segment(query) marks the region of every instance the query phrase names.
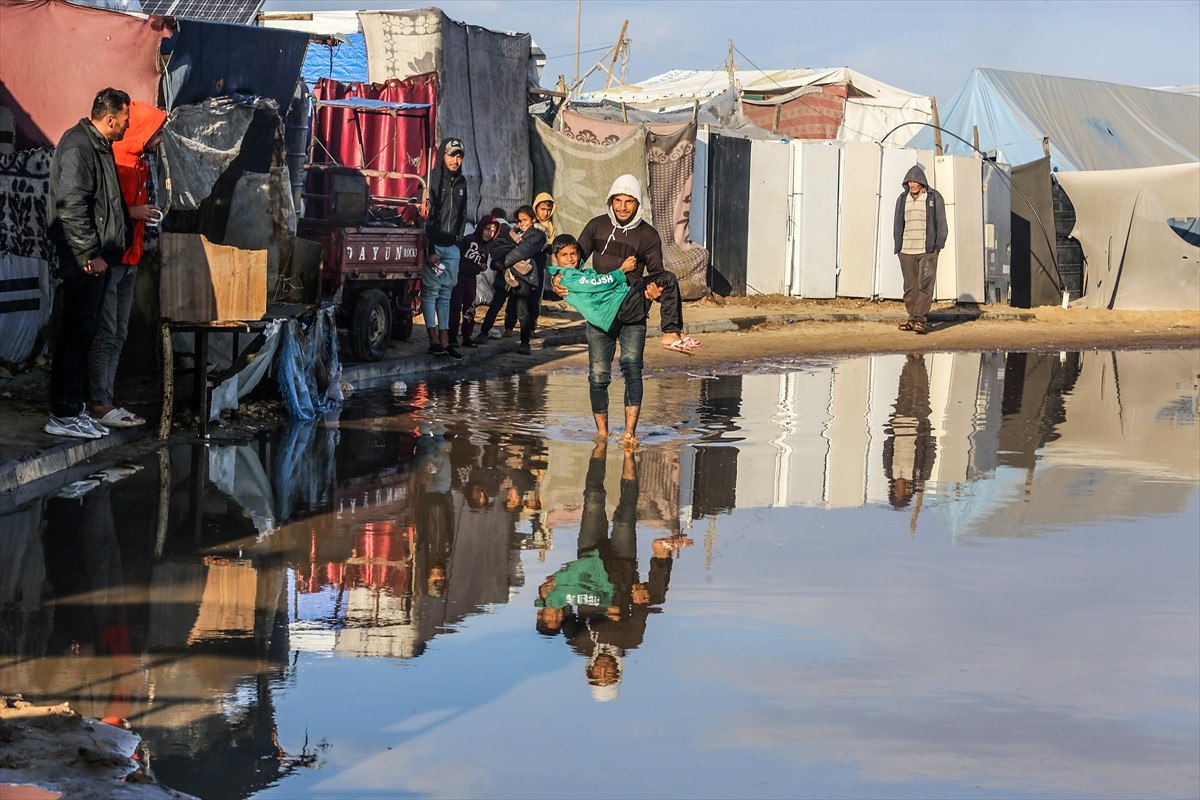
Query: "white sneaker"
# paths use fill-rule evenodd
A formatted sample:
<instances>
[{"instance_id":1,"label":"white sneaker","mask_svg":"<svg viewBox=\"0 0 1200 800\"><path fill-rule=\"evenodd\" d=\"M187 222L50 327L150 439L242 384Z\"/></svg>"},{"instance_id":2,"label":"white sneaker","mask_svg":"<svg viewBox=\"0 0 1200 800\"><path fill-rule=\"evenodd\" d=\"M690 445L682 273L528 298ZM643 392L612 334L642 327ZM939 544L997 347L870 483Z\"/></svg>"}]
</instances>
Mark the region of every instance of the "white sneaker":
<instances>
[{"instance_id":1,"label":"white sneaker","mask_svg":"<svg viewBox=\"0 0 1200 800\"><path fill-rule=\"evenodd\" d=\"M488 333L488 339L499 339L503 336L500 330L496 328L491 328Z\"/></svg>"},{"instance_id":2,"label":"white sneaker","mask_svg":"<svg viewBox=\"0 0 1200 800\"><path fill-rule=\"evenodd\" d=\"M71 417L60 417L52 415L42 430L52 435L88 439L100 439L103 435L90 424L90 418L85 420L83 415Z\"/></svg>"},{"instance_id":3,"label":"white sneaker","mask_svg":"<svg viewBox=\"0 0 1200 800\"><path fill-rule=\"evenodd\" d=\"M85 421L89 426L101 436L106 436L110 434L110 429L96 420L85 410L80 413L79 418Z\"/></svg>"}]
</instances>

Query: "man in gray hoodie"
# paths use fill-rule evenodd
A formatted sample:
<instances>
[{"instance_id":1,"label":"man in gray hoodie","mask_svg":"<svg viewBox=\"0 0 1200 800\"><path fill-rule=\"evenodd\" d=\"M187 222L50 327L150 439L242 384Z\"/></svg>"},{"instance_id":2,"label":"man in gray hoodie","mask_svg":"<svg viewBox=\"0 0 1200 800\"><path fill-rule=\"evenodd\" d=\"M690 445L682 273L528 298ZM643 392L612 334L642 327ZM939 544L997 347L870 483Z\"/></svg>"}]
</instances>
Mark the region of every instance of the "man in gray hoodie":
<instances>
[{"instance_id":1,"label":"man in gray hoodie","mask_svg":"<svg viewBox=\"0 0 1200 800\"><path fill-rule=\"evenodd\" d=\"M943 196L928 185L924 171L919 165L914 165L906 174L903 183L904 190L897 199L894 220L894 244L903 275L904 299L908 320L898 327L902 330L925 334L927 327L927 317L934 295L938 255L945 245L948 232Z\"/></svg>"}]
</instances>

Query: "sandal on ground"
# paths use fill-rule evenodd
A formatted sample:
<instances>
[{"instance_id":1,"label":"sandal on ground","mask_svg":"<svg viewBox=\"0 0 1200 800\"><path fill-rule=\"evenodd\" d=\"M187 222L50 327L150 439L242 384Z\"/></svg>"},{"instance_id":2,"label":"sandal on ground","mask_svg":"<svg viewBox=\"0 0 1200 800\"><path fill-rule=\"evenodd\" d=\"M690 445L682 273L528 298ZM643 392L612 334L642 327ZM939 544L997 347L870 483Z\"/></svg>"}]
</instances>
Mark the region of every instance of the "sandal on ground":
<instances>
[{"instance_id":1,"label":"sandal on ground","mask_svg":"<svg viewBox=\"0 0 1200 800\"><path fill-rule=\"evenodd\" d=\"M911 330L919 334L927 334L927 328L925 323L918 321L912 323Z\"/></svg>"},{"instance_id":2,"label":"sandal on ground","mask_svg":"<svg viewBox=\"0 0 1200 800\"><path fill-rule=\"evenodd\" d=\"M135 427L146 424L146 420L138 415L122 407L118 407L111 410L97 421L108 427L119 428L126 428Z\"/></svg>"},{"instance_id":3,"label":"sandal on ground","mask_svg":"<svg viewBox=\"0 0 1200 800\"><path fill-rule=\"evenodd\" d=\"M898 329L902 331L910 331L914 330L914 325L912 320L905 322L898 326Z\"/></svg>"},{"instance_id":4,"label":"sandal on ground","mask_svg":"<svg viewBox=\"0 0 1200 800\"><path fill-rule=\"evenodd\" d=\"M696 340L688 338L689 339L677 339L668 344L662 344L663 349L682 353L686 355L692 355L692 350L699 344Z\"/></svg>"}]
</instances>

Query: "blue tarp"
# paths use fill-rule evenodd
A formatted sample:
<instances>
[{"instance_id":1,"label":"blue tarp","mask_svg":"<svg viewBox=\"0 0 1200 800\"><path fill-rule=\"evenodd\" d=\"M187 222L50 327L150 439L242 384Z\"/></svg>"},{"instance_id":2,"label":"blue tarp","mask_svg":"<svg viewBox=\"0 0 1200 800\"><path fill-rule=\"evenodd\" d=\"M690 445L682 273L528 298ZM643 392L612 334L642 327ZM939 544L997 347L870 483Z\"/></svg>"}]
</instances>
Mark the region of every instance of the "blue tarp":
<instances>
[{"instance_id":1,"label":"blue tarp","mask_svg":"<svg viewBox=\"0 0 1200 800\"><path fill-rule=\"evenodd\" d=\"M1043 137L1049 137L1052 168L1063 171L1085 171L1165 166L1200 161L1200 97L1104 82L991 69L975 69L940 115L942 129L966 141L945 134L942 138L945 154L971 154L972 128L978 125L980 150L999 151L1002 161L1015 166L1043 158ZM935 145L932 128L924 128L909 141L908 147L929 150Z\"/></svg>"},{"instance_id":2,"label":"blue tarp","mask_svg":"<svg viewBox=\"0 0 1200 800\"><path fill-rule=\"evenodd\" d=\"M326 77L343 83L368 82L367 58L365 40L363 33L353 33L344 35L348 42L331 46L315 43L310 45L302 67L301 74L309 86L313 86L319 78Z\"/></svg>"},{"instance_id":3,"label":"blue tarp","mask_svg":"<svg viewBox=\"0 0 1200 800\"><path fill-rule=\"evenodd\" d=\"M285 114L292 100L308 43L308 34L298 31L210 22L184 18L179 20L163 85L168 109L196 103L210 98L237 94L269 98L277 101L280 115Z\"/></svg>"},{"instance_id":4,"label":"blue tarp","mask_svg":"<svg viewBox=\"0 0 1200 800\"><path fill-rule=\"evenodd\" d=\"M320 106L349 109L367 110L400 111L430 109L432 104L393 102L367 98L345 98L336 100L319 100Z\"/></svg>"}]
</instances>

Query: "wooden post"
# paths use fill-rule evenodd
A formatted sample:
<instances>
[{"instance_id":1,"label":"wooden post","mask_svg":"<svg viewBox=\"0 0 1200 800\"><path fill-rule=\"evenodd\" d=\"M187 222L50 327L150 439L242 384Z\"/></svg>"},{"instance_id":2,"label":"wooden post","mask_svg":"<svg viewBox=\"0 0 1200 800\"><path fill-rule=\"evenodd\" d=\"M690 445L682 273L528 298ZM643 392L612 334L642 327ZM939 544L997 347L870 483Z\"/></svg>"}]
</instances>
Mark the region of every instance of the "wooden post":
<instances>
[{"instance_id":1,"label":"wooden post","mask_svg":"<svg viewBox=\"0 0 1200 800\"><path fill-rule=\"evenodd\" d=\"M772 132L777 134L780 122L782 106L782 102L775 105L775 110L773 118Z\"/></svg>"},{"instance_id":2,"label":"wooden post","mask_svg":"<svg viewBox=\"0 0 1200 800\"><path fill-rule=\"evenodd\" d=\"M936 99L935 97L930 97L931 105L932 121L934 128L935 155L943 155L940 121Z\"/></svg>"},{"instance_id":3,"label":"wooden post","mask_svg":"<svg viewBox=\"0 0 1200 800\"><path fill-rule=\"evenodd\" d=\"M1050 156L1050 139L1048 136L1044 136L1042 142L1043 151L1045 156L1048 157Z\"/></svg>"},{"instance_id":4,"label":"wooden post","mask_svg":"<svg viewBox=\"0 0 1200 800\"><path fill-rule=\"evenodd\" d=\"M574 82L576 85L579 81L580 61L580 36L581 24L582 0L577 0L576 33L575 49L576 49L575 57Z\"/></svg>"},{"instance_id":5,"label":"wooden post","mask_svg":"<svg viewBox=\"0 0 1200 800\"><path fill-rule=\"evenodd\" d=\"M973 125L973 147L976 152L979 152L979 133L977 125Z\"/></svg>"},{"instance_id":6,"label":"wooden post","mask_svg":"<svg viewBox=\"0 0 1200 800\"><path fill-rule=\"evenodd\" d=\"M609 89L613 80L613 71L616 65L617 59L624 47L625 36L629 22L626 18L623 24L616 44L613 50L612 58L607 71L607 78L605 84L605 90Z\"/></svg>"},{"instance_id":7,"label":"wooden post","mask_svg":"<svg viewBox=\"0 0 1200 800\"><path fill-rule=\"evenodd\" d=\"M620 105L622 116L622 122L628 123L627 107L623 100Z\"/></svg>"},{"instance_id":8,"label":"wooden post","mask_svg":"<svg viewBox=\"0 0 1200 800\"><path fill-rule=\"evenodd\" d=\"M698 122L698 117L700 104L698 99L693 99L693 123Z\"/></svg>"},{"instance_id":9,"label":"wooden post","mask_svg":"<svg viewBox=\"0 0 1200 800\"><path fill-rule=\"evenodd\" d=\"M162 407L158 431L158 439L166 439L170 434L173 412L174 390L174 364L173 347L169 322L163 321L160 325L160 335L162 370Z\"/></svg>"}]
</instances>

